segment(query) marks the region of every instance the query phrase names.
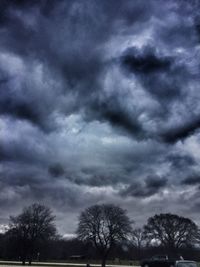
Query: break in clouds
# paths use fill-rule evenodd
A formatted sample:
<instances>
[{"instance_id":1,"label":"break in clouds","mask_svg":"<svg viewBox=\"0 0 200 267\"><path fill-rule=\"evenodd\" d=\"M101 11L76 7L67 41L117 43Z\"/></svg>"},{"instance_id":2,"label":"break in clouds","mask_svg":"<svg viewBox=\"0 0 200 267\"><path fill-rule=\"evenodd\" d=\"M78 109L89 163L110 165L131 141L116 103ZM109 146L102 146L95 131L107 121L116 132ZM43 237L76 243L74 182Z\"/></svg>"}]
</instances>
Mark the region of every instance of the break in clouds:
<instances>
[{"instance_id":1,"label":"break in clouds","mask_svg":"<svg viewBox=\"0 0 200 267\"><path fill-rule=\"evenodd\" d=\"M148 217L159 212L171 212L190 217L199 223L200 187L200 86L200 4L199 0L187 1L157 0L141 1L123 0L49 1L42 0L24 1L11 0L0 2L0 184L0 206L1 210L0 223L6 225L10 214L18 214L25 205L37 202L50 206L56 214L58 226L61 234L72 234L76 228L77 216L82 209L96 203L115 203L128 210L130 216L138 224L144 224Z\"/></svg>"}]
</instances>

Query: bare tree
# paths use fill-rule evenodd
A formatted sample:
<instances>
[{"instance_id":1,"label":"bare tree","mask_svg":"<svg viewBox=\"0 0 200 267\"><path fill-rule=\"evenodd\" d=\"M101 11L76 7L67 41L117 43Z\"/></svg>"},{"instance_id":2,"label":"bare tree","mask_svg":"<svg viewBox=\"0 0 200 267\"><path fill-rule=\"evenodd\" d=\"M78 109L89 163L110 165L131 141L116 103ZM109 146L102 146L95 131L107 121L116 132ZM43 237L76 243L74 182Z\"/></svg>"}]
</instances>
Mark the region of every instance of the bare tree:
<instances>
[{"instance_id":1,"label":"bare tree","mask_svg":"<svg viewBox=\"0 0 200 267\"><path fill-rule=\"evenodd\" d=\"M144 227L146 236L151 240L155 240L154 241L159 243L166 248L170 252L174 252L181 247L194 244L195 241L198 233L198 228L196 224L191 220L187 218L181 217L177 215L171 214L160 214L149 218L146 226Z\"/></svg>"},{"instance_id":2,"label":"bare tree","mask_svg":"<svg viewBox=\"0 0 200 267\"><path fill-rule=\"evenodd\" d=\"M145 236L144 229L140 228L137 228L132 231L131 241L134 246L139 249L141 249L143 246L146 239L145 240Z\"/></svg>"},{"instance_id":3,"label":"bare tree","mask_svg":"<svg viewBox=\"0 0 200 267\"><path fill-rule=\"evenodd\" d=\"M126 211L119 207L111 204L103 204L101 205L95 205L88 208L82 212L79 219L79 223L77 231L78 237L83 240L91 241L100 254L102 259L102 267L105 267L107 258L109 253L113 247L115 243L125 240L132 230L131 226L131 222L127 215L126 216Z\"/></svg>"},{"instance_id":4,"label":"bare tree","mask_svg":"<svg viewBox=\"0 0 200 267\"><path fill-rule=\"evenodd\" d=\"M142 248L146 245L147 242L145 233L144 234L144 229L142 228L137 228L132 231L132 232L130 241L133 246L137 251L138 257L139 259L141 256L141 252Z\"/></svg>"},{"instance_id":5,"label":"bare tree","mask_svg":"<svg viewBox=\"0 0 200 267\"><path fill-rule=\"evenodd\" d=\"M28 259L30 265L31 264L34 253L38 252L38 247L40 244L53 238L56 236L56 229L54 223L55 218L52 214L52 211L47 207L36 203L25 208L21 214L15 217L10 217L9 235L12 239L16 241L20 249L21 259L24 266L26 260Z\"/></svg>"}]
</instances>

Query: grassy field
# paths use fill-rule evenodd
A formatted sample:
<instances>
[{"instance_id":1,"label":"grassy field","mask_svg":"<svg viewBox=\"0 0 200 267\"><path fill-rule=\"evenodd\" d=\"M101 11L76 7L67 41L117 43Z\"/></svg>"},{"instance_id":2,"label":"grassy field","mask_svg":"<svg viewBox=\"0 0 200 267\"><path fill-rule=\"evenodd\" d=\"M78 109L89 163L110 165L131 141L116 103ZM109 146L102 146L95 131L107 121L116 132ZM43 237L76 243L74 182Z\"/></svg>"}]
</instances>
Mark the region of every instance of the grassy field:
<instances>
[{"instance_id":1,"label":"grassy field","mask_svg":"<svg viewBox=\"0 0 200 267\"><path fill-rule=\"evenodd\" d=\"M96 260L83 260L81 261L69 261L63 262L65 261L56 262L52 261L44 262L32 262L32 265L35 266L42 266L61 267L65 267L63 266L70 267L81 267L86 266L87 262L88 263L92 266L100 266L101 262ZM122 261L118 262L114 261L109 261L108 259L107 264L109 266L139 266L139 264L138 262L128 261ZM19 261L0 261L0 265L3 266L3 265L8 266L21 266L21 262ZM28 265L28 262L25 264Z\"/></svg>"},{"instance_id":2,"label":"grassy field","mask_svg":"<svg viewBox=\"0 0 200 267\"><path fill-rule=\"evenodd\" d=\"M60 264L60 263L64 263L81 264L87 264L89 262L91 264L99 264L100 266L101 262L100 260L94 260L90 259L88 260L84 259L86 260L71 260L55 262L56 261L50 261L48 262L55 263L53 262ZM135 263L139 264L139 262L138 261L124 260L117 260L119 261L113 260L107 260L107 265L117 265L122 266L120 265L131 266L137 264Z\"/></svg>"},{"instance_id":3,"label":"grassy field","mask_svg":"<svg viewBox=\"0 0 200 267\"><path fill-rule=\"evenodd\" d=\"M48 262L33 262L32 265L35 266L39 266L48 267L46 266L55 267L84 267L88 263L93 267L93 266L96 267L100 266L100 261L91 260L87 261L86 260L84 261L72 261L62 262L64 261L56 262L52 261ZM123 267L133 266L131 267L140 266L138 261L120 261L120 263L116 263L115 261L107 261L107 266L110 267L125 266ZM17 261L0 261L0 265L3 267L3 266L8 267L8 266L15 267L22 266L21 262ZM28 262L27 261L26 266L28 266ZM200 267L200 263L198 263L198 266Z\"/></svg>"}]
</instances>

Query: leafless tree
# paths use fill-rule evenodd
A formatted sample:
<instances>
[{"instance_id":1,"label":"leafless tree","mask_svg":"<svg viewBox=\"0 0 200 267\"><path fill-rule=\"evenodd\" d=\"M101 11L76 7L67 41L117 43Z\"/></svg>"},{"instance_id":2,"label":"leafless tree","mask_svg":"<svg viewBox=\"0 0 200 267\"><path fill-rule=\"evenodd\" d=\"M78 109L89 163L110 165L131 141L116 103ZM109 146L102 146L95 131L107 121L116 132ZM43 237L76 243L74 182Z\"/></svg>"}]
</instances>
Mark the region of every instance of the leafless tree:
<instances>
[{"instance_id":1,"label":"leafless tree","mask_svg":"<svg viewBox=\"0 0 200 267\"><path fill-rule=\"evenodd\" d=\"M36 203L32 205L25 208L21 214L15 217L10 217L10 221L9 234L11 238L16 241L20 249L21 258L23 265L25 262L28 258L29 264L31 264L34 253L38 252L38 247L40 244L53 238L56 236L56 228L54 224L54 219L56 218L52 215L52 211L47 207Z\"/></svg>"},{"instance_id":2,"label":"leafless tree","mask_svg":"<svg viewBox=\"0 0 200 267\"><path fill-rule=\"evenodd\" d=\"M144 244L145 240L145 238L144 229L140 228L137 228L133 230L132 234L131 238L132 236L131 240L132 244L137 248L141 249Z\"/></svg>"},{"instance_id":3,"label":"leafless tree","mask_svg":"<svg viewBox=\"0 0 200 267\"><path fill-rule=\"evenodd\" d=\"M143 247L147 244L147 240L145 235L144 230L143 228L137 228L132 231L132 232L130 241L133 246L137 251L137 256L139 259L141 255L141 251Z\"/></svg>"},{"instance_id":4,"label":"leafless tree","mask_svg":"<svg viewBox=\"0 0 200 267\"><path fill-rule=\"evenodd\" d=\"M180 248L185 246L194 244L195 241L198 233L198 228L196 224L191 220L189 218L181 217L177 215L171 214L160 214L149 218L147 224L144 228L146 237L159 243L169 251L173 252Z\"/></svg>"},{"instance_id":5,"label":"leafless tree","mask_svg":"<svg viewBox=\"0 0 200 267\"><path fill-rule=\"evenodd\" d=\"M129 218L126 213L126 211L119 207L111 204L104 204L100 205L95 205L88 208L82 212L79 219L79 223L77 231L78 237L83 240L91 241L100 254L102 259L102 267L105 267L107 258L114 244L121 241L126 240L127 236L131 233L132 228L131 227L131 222Z\"/></svg>"}]
</instances>

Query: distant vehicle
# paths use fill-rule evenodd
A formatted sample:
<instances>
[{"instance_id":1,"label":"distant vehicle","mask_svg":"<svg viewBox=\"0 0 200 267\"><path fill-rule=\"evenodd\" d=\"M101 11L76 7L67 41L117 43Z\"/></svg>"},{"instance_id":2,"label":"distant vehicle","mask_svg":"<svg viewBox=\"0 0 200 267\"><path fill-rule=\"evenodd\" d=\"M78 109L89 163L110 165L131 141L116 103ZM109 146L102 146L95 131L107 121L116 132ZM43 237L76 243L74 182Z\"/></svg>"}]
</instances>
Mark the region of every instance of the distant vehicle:
<instances>
[{"instance_id":1,"label":"distant vehicle","mask_svg":"<svg viewBox=\"0 0 200 267\"><path fill-rule=\"evenodd\" d=\"M197 263L193 261L182 260L180 261L176 261L175 267L197 267Z\"/></svg>"},{"instance_id":2,"label":"distant vehicle","mask_svg":"<svg viewBox=\"0 0 200 267\"><path fill-rule=\"evenodd\" d=\"M146 260L143 260L141 263L141 267L197 267L197 266L196 262L193 261L183 260L181 256L179 259L169 259L168 256L164 255L158 255Z\"/></svg>"}]
</instances>

